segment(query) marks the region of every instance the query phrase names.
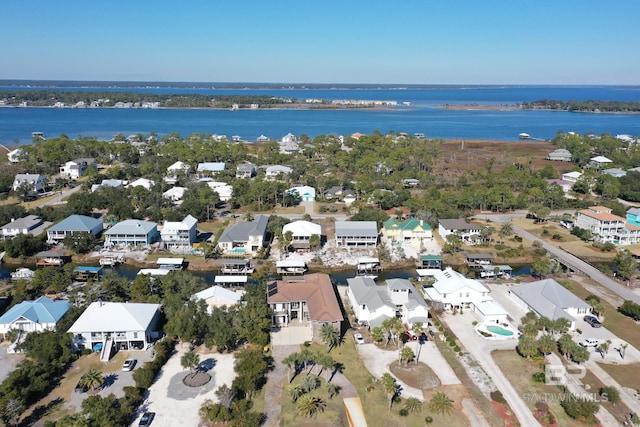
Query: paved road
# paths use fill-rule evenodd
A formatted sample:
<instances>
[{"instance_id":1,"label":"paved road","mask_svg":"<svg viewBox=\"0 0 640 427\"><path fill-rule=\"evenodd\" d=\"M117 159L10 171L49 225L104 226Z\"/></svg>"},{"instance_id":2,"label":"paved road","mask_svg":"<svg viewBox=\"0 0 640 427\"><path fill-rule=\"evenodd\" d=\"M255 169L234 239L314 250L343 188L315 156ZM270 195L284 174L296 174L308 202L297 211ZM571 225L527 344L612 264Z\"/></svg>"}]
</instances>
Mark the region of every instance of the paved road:
<instances>
[{"instance_id":1,"label":"paved road","mask_svg":"<svg viewBox=\"0 0 640 427\"><path fill-rule=\"evenodd\" d=\"M594 267L562 249L542 240L533 234L528 232L523 229L512 224L514 233L531 241L537 240L541 242L543 248L556 257L562 262L567 263L599 283L626 300L632 300L640 305L640 296L635 293L630 289L620 284L598 270ZM489 219L500 224L503 224L510 221L515 217L522 217L526 214L520 213L513 214L485 214L479 215L475 218Z\"/></svg>"},{"instance_id":2,"label":"paved road","mask_svg":"<svg viewBox=\"0 0 640 427\"><path fill-rule=\"evenodd\" d=\"M70 189L60 192L60 194L45 202L41 206L41 207L57 205L62 203L64 199L75 193L79 192L84 186L80 184Z\"/></svg>"}]
</instances>

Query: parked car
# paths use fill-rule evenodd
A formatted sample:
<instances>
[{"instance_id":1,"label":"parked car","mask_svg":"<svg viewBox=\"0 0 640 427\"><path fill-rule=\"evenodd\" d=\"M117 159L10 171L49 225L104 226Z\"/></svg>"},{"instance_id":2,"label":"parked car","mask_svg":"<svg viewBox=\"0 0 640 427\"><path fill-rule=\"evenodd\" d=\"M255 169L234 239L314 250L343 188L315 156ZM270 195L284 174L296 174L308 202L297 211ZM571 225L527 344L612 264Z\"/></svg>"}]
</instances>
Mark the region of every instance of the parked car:
<instances>
[{"instance_id":1,"label":"parked car","mask_svg":"<svg viewBox=\"0 0 640 427\"><path fill-rule=\"evenodd\" d=\"M602 325L596 317L592 316L586 316L582 319L590 325L595 328L600 328Z\"/></svg>"},{"instance_id":2,"label":"parked car","mask_svg":"<svg viewBox=\"0 0 640 427\"><path fill-rule=\"evenodd\" d=\"M122 369L122 371L132 371L134 368L137 362L137 360L135 359L126 359L124 363Z\"/></svg>"},{"instance_id":3,"label":"parked car","mask_svg":"<svg viewBox=\"0 0 640 427\"><path fill-rule=\"evenodd\" d=\"M365 341L362 334L360 333L355 333L354 336L354 338L357 344L365 344Z\"/></svg>"},{"instance_id":4,"label":"parked car","mask_svg":"<svg viewBox=\"0 0 640 427\"><path fill-rule=\"evenodd\" d=\"M145 412L139 422L138 426L141 427L145 427L150 425L153 420L155 416L155 412Z\"/></svg>"},{"instance_id":5,"label":"parked car","mask_svg":"<svg viewBox=\"0 0 640 427\"><path fill-rule=\"evenodd\" d=\"M584 347L596 347L599 345L599 341L598 339L594 339L590 338L592 339L586 339L582 341L579 342L579 346L580 345Z\"/></svg>"},{"instance_id":6,"label":"parked car","mask_svg":"<svg viewBox=\"0 0 640 427\"><path fill-rule=\"evenodd\" d=\"M407 336L410 340L417 340L418 338L418 337L413 330L409 329L408 328L405 332Z\"/></svg>"}]
</instances>

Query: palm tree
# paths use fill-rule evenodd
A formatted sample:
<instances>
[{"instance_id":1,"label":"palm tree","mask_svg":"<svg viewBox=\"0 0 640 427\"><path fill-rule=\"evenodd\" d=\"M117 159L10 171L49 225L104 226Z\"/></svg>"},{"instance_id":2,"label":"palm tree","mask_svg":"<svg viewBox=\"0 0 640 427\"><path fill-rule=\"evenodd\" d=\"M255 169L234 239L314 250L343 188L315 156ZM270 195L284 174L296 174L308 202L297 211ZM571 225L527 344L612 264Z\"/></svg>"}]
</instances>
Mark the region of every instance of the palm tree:
<instances>
[{"instance_id":1,"label":"palm tree","mask_svg":"<svg viewBox=\"0 0 640 427\"><path fill-rule=\"evenodd\" d=\"M318 371L318 376L320 376L324 370L329 369L335 366L336 362L329 354L321 353L319 353L317 359L317 363L321 368L319 372Z\"/></svg>"},{"instance_id":2,"label":"palm tree","mask_svg":"<svg viewBox=\"0 0 640 427\"><path fill-rule=\"evenodd\" d=\"M405 405L405 409L410 412L419 412L422 410L422 406L423 404L421 400L415 397L410 397L406 400Z\"/></svg>"},{"instance_id":3,"label":"palm tree","mask_svg":"<svg viewBox=\"0 0 640 427\"><path fill-rule=\"evenodd\" d=\"M557 348L557 343L553 336L549 334L544 334L539 338L537 343L539 351L545 355L549 354Z\"/></svg>"},{"instance_id":4,"label":"palm tree","mask_svg":"<svg viewBox=\"0 0 640 427\"><path fill-rule=\"evenodd\" d=\"M286 365L288 369L287 374L289 384L293 379L299 372L300 357L300 353L293 353L289 355L282 361L284 365ZM294 370L294 374L295 375L291 376L291 370L292 366Z\"/></svg>"},{"instance_id":5,"label":"palm tree","mask_svg":"<svg viewBox=\"0 0 640 427\"><path fill-rule=\"evenodd\" d=\"M310 417L314 417L318 412L324 412L326 406L326 402L322 399L318 397L308 396L304 396L303 398L299 399L296 405L296 409L299 415L304 416Z\"/></svg>"},{"instance_id":6,"label":"palm tree","mask_svg":"<svg viewBox=\"0 0 640 427\"><path fill-rule=\"evenodd\" d=\"M339 393L340 387L333 383L327 383L325 387L327 391L329 399L330 399Z\"/></svg>"},{"instance_id":7,"label":"palm tree","mask_svg":"<svg viewBox=\"0 0 640 427\"><path fill-rule=\"evenodd\" d=\"M429 402L428 407L430 411L443 415L449 415L453 410L453 401L443 392L436 392Z\"/></svg>"},{"instance_id":8,"label":"palm tree","mask_svg":"<svg viewBox=\"0 0 640 427\"><path fill-rule=\"evenodd\" d=\"M215 392L215 394L218 398L220 405L228 409L230 409L235 398L235 391L227 386L228 385L224 384L218 388Z\"/></svg>"},{"instance_id":9,"label":"palm tree","mask_svg":"<svg viewBox=\"0 0 640 427\"><path fill-rule=\"evenodd\" d=\"M384 373L381 379L386 393L387 393L389 400L389 410L391 410L392 405L394 398L398 395L400 390L395 378L388 373Z\"/></svg>"},{"instance_id":10,"label":"palm tree","mask_svg":"<svg viewBox=\"0 0 640 427\"><path fill-rule=\"evenodd\" d=\"M305 393L311 392L312 391L316 389L320 386L320 379L317 377L308 375L303 377L302 378L300 382L300 386Z\"/></svg>"},{"instance_id":11,"label":"palm tree","mask_svg":"<svg viewBox=\"0 0 640 427\"><path fill-rule=\"evenodd\" d=\"M403 346L403 347L400 354L401 363L403 359L406 363L406 365L408 365L410 361L414 359L415 355L413 351L410 347L406 346Z\"/></svg>"},{"instance_id":12,"label":"palm tree","mask_svg":"<svg viewBox=\"0 0 640 427\"><path fill-rule=\"evenodd\" d=\"M251 222L255 219L254 218L251 212L250 213L249 211L245 213L243 217L243 221L247 222Z\"/></svg>"},{"instance_id":13,"label":"palm tree","mask_svg":"<svg viewBox=\"0 0 640 427\"><path fill-rule=\"evenodd\" d=\"M624 359L626 350L628 346L628 344L626 343L622 344L621 345L621 350L620 354L622 359Z\"/></svg>"},{"instance_id":14,"label":"palm tree","mask_svg":"<svg viewBox=\"0 0 640 427\"><path fill-rule=\"evenodd\" d=\"M102 374L99 370L95 369L91 369L85 374L84 374L80 381L82 385L91 389L94 390L101 386L105 382Z\"/></svg>"},{"instance_id":15,"label":"palm tree","mask_svg":"<svg viewBox=\"0 0 640 427\"><path fill-rule=\"evenodd\" d=\"M305 394L305 393L301 386L299 385L295 385L289 384L286 388L293 402L296 402L299 398Z\"/></svg>"},{"instance_id":16,"label":"palm tree","mask_svg":"<svg viewBox=\"0 0 640 427\"><path fill-rule=\"evenodd\" d=\"M182 355L181 360L181 366L184 368L189 368L191 372L192 376L193 374L193 368L195 368L200 362L200 356L192 350L190 350Z\"/></svg>"},{"instance_id":17,"label":"palm tree","mask_svg":"<svg viewBox=\"0 0 640 427\"><path fill-rule=\"evenodd\" d=\"M339 345L340 341L340 336L338 332L332 325L328 323L324 323L321 329L320 334L321 339L328 347L329 353L333 347Z\"/></svg>"},{"instance_id":18,"label":"palm tree","mask_svg":"<svg viewBox=\"0 0 640 427\"><path fill-rule=\"evenodd\" d=\"M503 224L499 231L499 235L503 240L505 236L506 237L511 236L513 233L513 225L510 221Z\"/></svg>"}]
</instances>

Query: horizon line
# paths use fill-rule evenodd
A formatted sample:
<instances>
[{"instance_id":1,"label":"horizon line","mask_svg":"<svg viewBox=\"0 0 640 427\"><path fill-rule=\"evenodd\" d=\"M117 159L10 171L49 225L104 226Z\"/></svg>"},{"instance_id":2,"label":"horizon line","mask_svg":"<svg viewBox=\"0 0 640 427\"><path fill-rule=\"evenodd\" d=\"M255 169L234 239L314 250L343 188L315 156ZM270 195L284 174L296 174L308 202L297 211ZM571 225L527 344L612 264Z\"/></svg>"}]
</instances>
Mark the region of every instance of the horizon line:
<instances>
[{"instance_id":1,"label":"horizon line","mask_svg":"<svg viewBox=\"0 0 640 427\"><path fill-rule=\"evenodd\" d=\"M73 79L69 80L63 79L22 79L0 78L0 85L7 83L14 83L18 85L33 83L112 83L127 84L131 85L136 84L160 84L165 85L174 84L187 85L185 84L204 85L219 85L223 86L234 85L238 86L245 85L255 86L259 85L268 86L288 86L295 87L316 86L328 86L341 87L352 86L375 87L394 87L398 88L409 87L463 87L467 86L478 87L623 87L632 88L636 87L640 88L640 84L600 84L596 83L580 84L545 83L363 83L346 83L342 82L322 83L306 82L302 83L298 82L259 82L255 81L251 82L237 81L190 81L150 80L79 80Z\"/></svg>"}]
</instances>

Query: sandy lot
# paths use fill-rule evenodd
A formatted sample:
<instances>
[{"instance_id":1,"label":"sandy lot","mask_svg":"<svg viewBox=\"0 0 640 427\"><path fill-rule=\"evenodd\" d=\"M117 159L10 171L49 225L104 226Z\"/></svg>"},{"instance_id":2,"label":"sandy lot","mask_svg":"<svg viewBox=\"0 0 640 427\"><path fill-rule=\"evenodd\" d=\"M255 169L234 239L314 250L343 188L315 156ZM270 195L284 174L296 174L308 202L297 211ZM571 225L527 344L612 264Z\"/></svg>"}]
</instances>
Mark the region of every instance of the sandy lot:
<instances>
[{"instance_id":1,"label":"sandy lot","mask_svg":"<svg viewBox=\"0 0 640 427\"><path fill-rule=\"evenodd\" d=\"M208 399L217 402L215 390L224 383L230 388L235 375L233 367L234 363L234 354L205 353L199 353L201 364L211 363L214 367L207 371L212 377L210 382L200 388L192 388L184 385L182 380L189 373L180 364L181 357L188 349L180 347L163 368L156 381L149 390L148 396L141 406L135 421L131 426L136 426L142 414L146 411L156 412L156 416L152 424L155 427L171 427L175 426L188 427L197 427L200 422L198 412L201 405Z\"/></svg>"}]
</instances>

